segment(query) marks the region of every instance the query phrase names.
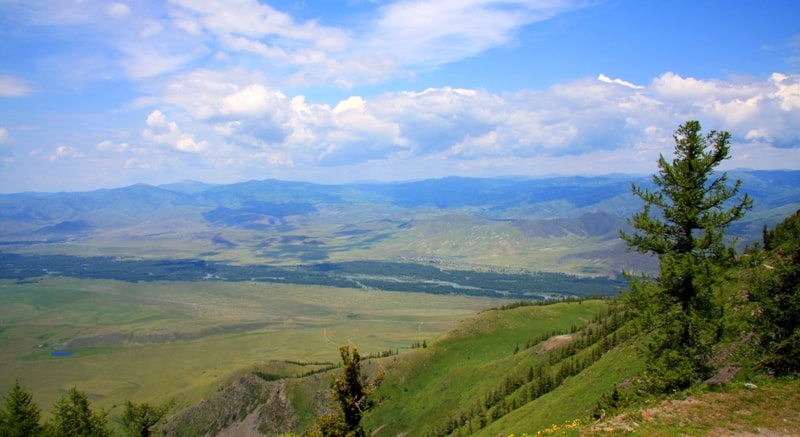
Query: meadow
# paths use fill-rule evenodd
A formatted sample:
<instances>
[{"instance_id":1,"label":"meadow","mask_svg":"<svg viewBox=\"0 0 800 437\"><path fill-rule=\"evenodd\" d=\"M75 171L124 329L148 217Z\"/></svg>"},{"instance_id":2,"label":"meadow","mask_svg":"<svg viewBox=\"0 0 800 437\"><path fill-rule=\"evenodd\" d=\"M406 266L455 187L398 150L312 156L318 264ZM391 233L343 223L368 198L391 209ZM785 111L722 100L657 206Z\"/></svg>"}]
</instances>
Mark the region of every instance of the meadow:
<instances>
[{"instance_id":1,"label":"meadow","mask_svg":"<svg viewBox=\"0 0 800 437\"><path fill-rule=\"evenodd\" d=\"M414 342L431 341L451 329L460 321L486 308L500 305L508 301L478 297L360 290L320 286L307 286L253 282L159 282L133 283L120 281L46 277L32 282L0 280L0 389L5 393L15 380L27 387L47 415L53 403L72 386L85 391L97 407L115 414L126 399L141 402L165 402L174 398L178 408L191 404L226 385L236 374L256 370L262 374L290 377L318 370L338 361L338 346L352 343L365 355L408 349ZM67 351L70 355L57 357L59 351Z\"/></svg>"}]
</instances>

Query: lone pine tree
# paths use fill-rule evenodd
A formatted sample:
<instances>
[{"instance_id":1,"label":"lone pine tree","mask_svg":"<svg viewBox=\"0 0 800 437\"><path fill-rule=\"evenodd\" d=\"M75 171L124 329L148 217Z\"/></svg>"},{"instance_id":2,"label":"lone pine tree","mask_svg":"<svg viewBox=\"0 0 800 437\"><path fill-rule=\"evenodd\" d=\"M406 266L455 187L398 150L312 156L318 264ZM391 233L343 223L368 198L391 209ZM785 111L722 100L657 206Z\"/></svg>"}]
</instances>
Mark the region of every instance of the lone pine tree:
<instances>
[{"instance_id":1,"label":"lone pine tree","mask_svg":"<svg viewBox=\"0 0 800 437\"><path fill-rule=\"evenodd\" d=\"M310 430L307 434L313 437L365 437L367 433L361 424L361 420L365 412L373 406L373 401L368 397L373 394L383 377L383 372L379 373L374 381L370 383L362 373L360 363L361 359L357 349L353 347L352 354L349 346L345 345L339 349L343 365L343 374L339 377L335 377L332 383L331 392L336 401L336 412L320 416L317 420L316 429Z\"/></svg>"},{"instance_id":2,"label":"lone pine tree","mask_svg":"<svg viewBox=\"0 0 800 437\"><path fill-rule=\"evenodd\" d=\"M734 249L724 241L725 229L752 207L752 199L747 195L736 198L741 185L739 179L730 187L726 173L716 174L714 169L730 156L730 133L713 131L703 137L699 121L689 121L678 128L674 136L675 144L674 159L670 162L662 155L658 161L659 172L652 179L655 190L632 184L632 193L644 202L644 208L627 220L634 229L632 233L621 231L621 238L635 251L657 255L659 260L659 275L656 281L633 281L630 299L634 307L652 328L648 352L648 374L653 377L654 390L668 390L684 388L709 374L708 361L711 347L721 336L721 302L716 301L715 288L734 259Z\"/></svg>"}]
</instances>

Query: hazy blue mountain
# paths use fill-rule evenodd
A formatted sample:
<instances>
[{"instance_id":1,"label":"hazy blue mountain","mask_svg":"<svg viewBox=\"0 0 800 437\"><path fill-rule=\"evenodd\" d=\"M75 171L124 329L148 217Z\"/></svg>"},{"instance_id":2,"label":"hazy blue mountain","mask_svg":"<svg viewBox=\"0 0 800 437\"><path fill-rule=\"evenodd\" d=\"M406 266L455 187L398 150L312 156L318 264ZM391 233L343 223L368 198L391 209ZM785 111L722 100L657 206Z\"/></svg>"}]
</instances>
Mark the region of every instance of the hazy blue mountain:
<instances>
[{"instance_id":1,"label":"hazy blue mountain","mask_svg":"<svg viewBox=\"0 0 800 437\"><path fill-rule=\"evenodd\" d=\"M611 273L613 269L633 263L618 238L618 230L626 225L626 218L642 207L631 193L631 182L647 186L652 178L616 175L591 177L505 178L488 179L452 177L411 182L330 185L274 180L257 180L224 185L187 181L155 187L141 184L122 188L70 193L21 193L0 195L0 244L4 251L14 251L29 245L67 241L87 247L113 247L112 254L127 255L128 248L140 255L147 247L169 255L271 262L304 262L337 259L429 259L456 262L517 266L522 268ZM732 171L729 176L743 181L742 190L755 198L755 209L730 230L744 244L758 239L763 225L773 225L800 208L800 171ZM52 244L47 250L68 250Z\"/></svg>"}]
</instances>

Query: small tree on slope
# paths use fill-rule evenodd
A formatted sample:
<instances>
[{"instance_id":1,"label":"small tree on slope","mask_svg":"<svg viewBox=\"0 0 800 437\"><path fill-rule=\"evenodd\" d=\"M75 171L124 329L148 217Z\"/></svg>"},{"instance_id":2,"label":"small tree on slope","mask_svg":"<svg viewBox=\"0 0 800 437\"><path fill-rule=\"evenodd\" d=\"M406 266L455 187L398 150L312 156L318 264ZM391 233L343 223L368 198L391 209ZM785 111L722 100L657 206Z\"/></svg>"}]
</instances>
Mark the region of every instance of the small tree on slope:
<instances>
[{"instance_id":1,"label":"small tree on slope","mask_svg":"<svg viewBox=\"0 0 800 437\"><path fill-rule=\"evenodd\" d=\"M649 375L654 389L668 391L687 387L700 378L708 376L708 362L711 347L721 336L721 303L715 301L714 289L734 259L734 250L724 242L725 229L753 206L750 196L736 198L741 180L728 187L727 173L715 174L714 169L730 156L730 133L712 131L705 136L701 135L701 124L696 121L688 121L677 129L675 136L675 157L671 163L662 155L658 162L659 172L653 176L655 191L632 184L632 193L644 201L643 210L633 215L627 222L635 229L632 233L620 232L621 238L633 249L641 253L653 253L659 257L659 277L653 284L634 280L630 301L633 306L652 328L647 354Z\"/></svg>"},{"instance_id":2,"label":"small tree on slope","mask_svg":"<svg viewBox=\"0 0 800 437\"><path fill-rule=\"evenodd\" d=\"M350 346L344 345L339 349L343 364L343 376L334 378L332 385L332 393L337 402L337 412L320 416L317 420L317 427L308 433L311 437L365 437L367 433L361 424L362 414L373 406L373 402L368 398L373 392L382 379L383 375L379 374L373 383L365 383L361 374L360 357L358 350L354 348L351 355Z\"/></svg>"},{"instance_id":3,"label":"small tree on slope","mask_svg":"<svg viewBox=\"0 0 800 437\"><path fill-rule=\"evenodd\" d=\"M171 401L163 405L152 405L148 403L139 404L127 401L125 405L125 409L120 419L123 425L131 437L150 437L153 433L154 428L165 419L168 412L175 404Z\"/></svg>"}]
</instances>

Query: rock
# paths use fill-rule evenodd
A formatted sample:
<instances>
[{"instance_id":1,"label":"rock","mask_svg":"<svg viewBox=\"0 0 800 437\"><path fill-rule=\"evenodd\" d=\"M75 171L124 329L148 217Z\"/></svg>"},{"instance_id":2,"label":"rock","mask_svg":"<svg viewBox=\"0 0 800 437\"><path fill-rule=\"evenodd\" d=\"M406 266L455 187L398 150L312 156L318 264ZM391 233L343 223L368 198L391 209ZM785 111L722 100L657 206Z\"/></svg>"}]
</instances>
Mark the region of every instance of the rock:
<instances>
[{"instance_id":1,"label":"rock","mask_svg":"<svg viewBox=\"0 0 800 437\"><path fill-rule=\"evenodd\" d=\"M740 368L735 366L727 366L719 369L716 374L712 377L703 382L703 385L714 386L722 386L730 383L738 372L739 372Z\"/></svg>"}]
</instances>

